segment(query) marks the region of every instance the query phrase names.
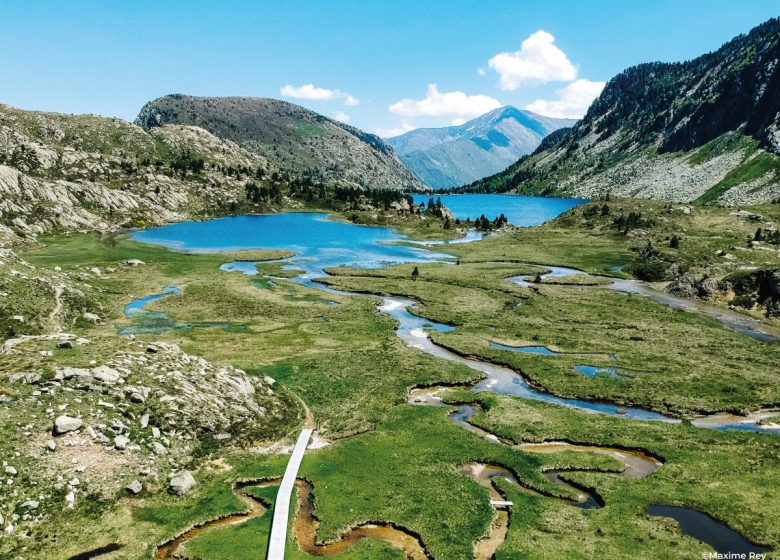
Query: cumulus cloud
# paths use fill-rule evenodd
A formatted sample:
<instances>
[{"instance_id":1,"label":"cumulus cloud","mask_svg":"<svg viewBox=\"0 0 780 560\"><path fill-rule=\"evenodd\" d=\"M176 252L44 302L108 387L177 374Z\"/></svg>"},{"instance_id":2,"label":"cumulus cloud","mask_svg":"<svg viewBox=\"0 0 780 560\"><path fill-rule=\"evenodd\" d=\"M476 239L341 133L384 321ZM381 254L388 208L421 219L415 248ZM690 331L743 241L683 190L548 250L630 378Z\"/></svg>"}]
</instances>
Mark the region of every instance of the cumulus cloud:
<instances>
[{"instance_id":1,"label":"cumulus cloud","mask_svg":"<svg viewBox=\"0 0 780 560\"><path fill-rule=\"evenodd\" d=\"M380 128L375 130L375 134L381 137L385 138L389 138L403 134L417 128L411 124L407 122L402 122L399 127L391 128Z\"/></svg>"},{"instance_id":2,"label":"cumulus cloud","mask_svg":"<svg viewBox=\"0 0 780 560\"><path fill-rule=\"evenodd\" d=\"M280 88L280 96L299 99L323 101L330 101L339 99L343 99L346 106L356 106L360 104L359 100L351 95L338 89L331 89L318 87L311 83L297 87L289 84Z\"/></svg>"},{"instance_id":3,"label":"cumulus cloud","mask_svg":"<svg viewBox=\"0 0 780 560\"><path fill-rule=\"evenodd\" d=\"M476 117L501 106L500 101L485 95L468 95L459 91L440 93L436 84L430 84L427 89L427 96L421 100L411 99L403 99L389 106L389 112L407 117L426 116L447 116L467 119Z\"/></svg>"},{"instance_id":4,"label":"cumulus cloud","mask_svg":"<svg viewBox=\"0 0 780 560\"><path fill-rule=\"evenodd\" d=\"M568 58L566 54L554 44L555 37L549 33L539 29L522 42L520 50L512 52L503 52L497 54L489 60L488 65L500 75L499 88L505 91L512 91L525 84L543 83L554 81L574 81L577 77L577 68Z\"/></svg>"},{"instance_id":5,"label":"cumulus cloud","mask_svg":"<svg viewBox=\"0 0 780 560\"><path fill-rule=\"evenodd\" d=\"M350 118L349 115L342 111L336 111L331 114L332 118L339 121L344 123L348 122Z\"/></svg>"},{"instance_id":6,"label":"cumulus cloud","mask_svg":"<svg viewBox=\"0 0 780 560\"><path fill-rule=\"evenodd\" d=\"M591 103L602 91L606 83L590 81L585 79L579 79L571 83L556 92L558 98L551 100L538 99L523 108L545 116L560 118L581 118L586 112Z\"/></svg>"}]
</instances>

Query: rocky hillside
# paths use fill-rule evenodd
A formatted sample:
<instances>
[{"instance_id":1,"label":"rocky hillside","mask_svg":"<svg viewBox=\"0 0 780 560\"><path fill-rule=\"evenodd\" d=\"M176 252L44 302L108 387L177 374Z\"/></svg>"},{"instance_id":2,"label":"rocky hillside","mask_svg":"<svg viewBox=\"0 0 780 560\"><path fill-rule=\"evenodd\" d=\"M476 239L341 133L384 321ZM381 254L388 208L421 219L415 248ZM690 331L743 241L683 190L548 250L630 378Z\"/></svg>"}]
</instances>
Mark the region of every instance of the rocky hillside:
<instances>
[{"instance_id":1,"label":"rocky hillside","mask_svg":"<svg viewBox=\"0 0 780 560\"><path fill-rule=\"evenodd\" d=\"M168 95L148 103L140 113L135 123L152 132L157 127L171 124L197 126L268 160L299 177L305 176L315 181L342 187L376 188L402 190L420 189L421 185L399 160L391 147L378 137L328 118L293 104L273 99L245 97L198 97L179 95Z\"/></svg>"},{"instance_id":2,"label":"rocky hillside","mask_svg":"<svg viewBox=\"0 0 780 560\"><path fill-rule=\"evenodd\" d=\"M397 152L402 160L424 184L434 188L448 189L468 183L503 170L523 155L533 152L547 135L556 130L574 125L575 120L550 118L509 106L505 106L460 125L442 128L421 128L386 140Z\"/></svg>"},{"instance_id":3,"label":"rocky hillside","mask_svg":"<svg viewBox=\"0 0 780 560\"><path fill-rule=\"evenodd\" d=\"M523 158L504 172L470 185L471 190L573 195L592 197L611 193L620 195L675 201L690 201L738 204L764 202L780 195L780 19L772 19L743 35L737 37L716 51L682 63L649 63L630 68L612 79L581 121L568 132L543 143L533 155Z\"/></svg>"},{"instance_id":4,"label":"rocky hillside","mask_svg":"<svg viewBox=\"0 0 780 560\"><path fill-rule=\"evenodd\" d=\"M16 234L28 236L47 232L104 229L160 223L224 212L245 200L245 175L270 174L274 168L261 156L197 127L172 125L148 131L122 120L90 115L75 116L20 110L0 104L0 236Z\"/></svg>"}]
</instances>

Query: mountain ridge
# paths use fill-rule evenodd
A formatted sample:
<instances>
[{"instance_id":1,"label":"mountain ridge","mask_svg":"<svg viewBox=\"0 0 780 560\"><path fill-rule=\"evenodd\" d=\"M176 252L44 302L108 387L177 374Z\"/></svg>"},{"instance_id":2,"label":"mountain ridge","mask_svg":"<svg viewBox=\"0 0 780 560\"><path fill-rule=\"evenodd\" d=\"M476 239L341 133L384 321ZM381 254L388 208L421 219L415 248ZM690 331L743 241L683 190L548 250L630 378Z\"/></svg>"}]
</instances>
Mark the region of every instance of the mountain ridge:
<instances>
[{"instance_id":1,"label":"mountain ridge","mask_svg":"<svg viewBox=\"0 0 780 560\"><path fill-rule=\"evenodd\" d=\"M775 18L731 40L715 51L684 62L640 64L627 69L611 79L580 122L567 133L561 133L540 145L534 153L519 160L504 171L465 186L464 191L491 191L549 195L602 196L606 193L683 202L716 202L726 204L744 204L764 202L780 195L780 97L776 93L780 88L780 19Z\"/></svg>"},{"instance_id":2,"label":"mountain ridge","mask_svg":"<svg viewBox=\"0 0 780 560\"><path fill-rule=\"evenodd\" d=\"M150 101L142 108L134 123L147 130L166 124L190 125L202 128L221 138L228 140L275 163L279 167L300 177L306 177L318 182L346 187L405 190L418 190L423 187L398 158L392 148L379 137L285 101L259 97L199 97L180 94L171 94Z\"/></svg>"},{"instance_id":3,"label":"mountain ridge","mask_svg":"<svg viewBox=\"0 0 780 560\"><path fill-rule=\"evenodd\" d=\"M575 120L546 117L510 106L503 106L460 125L438 128L420 128L386 140L396 151L401 159L425 185L435 188L452 188L504 169L522 155L533 151L547 134L562 127L573 125Z\"/></svg>"}]
</instances>

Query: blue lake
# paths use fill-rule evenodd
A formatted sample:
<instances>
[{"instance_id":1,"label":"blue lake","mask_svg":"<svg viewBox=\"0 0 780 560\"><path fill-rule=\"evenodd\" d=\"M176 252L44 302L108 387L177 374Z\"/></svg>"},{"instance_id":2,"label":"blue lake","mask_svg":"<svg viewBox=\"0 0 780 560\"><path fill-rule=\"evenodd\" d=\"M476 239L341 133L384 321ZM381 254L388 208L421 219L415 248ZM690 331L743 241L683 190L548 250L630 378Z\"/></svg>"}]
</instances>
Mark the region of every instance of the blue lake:
<instances>
[{"instance_id":1,"label":"blue lake","mask_svg":"<svg viewBox=\"0 0 780 560\"><path fill-rule=\"evenodd\" d=\"M530 196L495 194L464 194L460 195L441 195L442 204L451 210L456 218L463 220L469 218L473 220L484 214L488 219L493 219L502 213L507 217L510 223L516 226L531 226L538 225L588 201L588 199L536 197ZM429 202L430 195L413 195L416 204Z\"/></svg>"},{"instance_id":2,"label":"blue lake","mask_svg":"<svg viewBox=\"0 0 780 560\"><path fill-rule=\"evenodd\" d=\"M166 246L176 250L195 252L221 252L250 249L285 249L296 253L295 257L288 259L291 268L303 269L305 276L313 277L322 276L324 268L342 266L374 268L400 263L427 262L438 260L451 260L452 257L423 248L395 244L407 238L391 228L359 226L333 220L325 213L283 213L279 214L228 217L201 222L184 222L133 233L132 240ZM230 263L228 270L254 271L254 263Z\"/></svg>"}]
</instances>

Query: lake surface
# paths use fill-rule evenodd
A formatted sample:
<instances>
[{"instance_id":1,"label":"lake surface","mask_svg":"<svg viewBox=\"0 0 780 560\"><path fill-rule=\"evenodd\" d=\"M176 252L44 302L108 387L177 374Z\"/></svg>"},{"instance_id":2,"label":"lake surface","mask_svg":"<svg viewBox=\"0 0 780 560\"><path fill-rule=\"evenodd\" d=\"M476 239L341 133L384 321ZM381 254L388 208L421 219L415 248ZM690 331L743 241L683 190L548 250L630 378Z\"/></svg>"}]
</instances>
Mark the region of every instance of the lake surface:
<instances>
[{"instance_id":1,"label":"lake surface","mask_svg":"<svg viewBox=\"0 0 780 560\"><path fill-rule=\"evenodd\" d=\"M222 252L251 249L285 249L297 254L287 261L310 274L321 275L324 268L339 266L373 268L402 263L425 262L453 259L449 256L422 248L394 244L407 239L392 228L360 226L333 220L325 213L283 213L278 214L227 217L201 222L184 222L153 229L134 232L131 239L141 242L162 245L177 250L195 252ZM255 268L252 263L234 263L236 268Z\"/></svg>"},{"instance_id":2,"label":"lake surface","mask_svg":"<svg viewBox=\"0 0 780 560\"><path fill-rule=\"evenodd\" d=\"M538 225L590 200L587 199L535 197L531 196L496 194L461 194L459 195L441 195L442 204L453 212L456 218L463 220L470 218L472 221L483 214L491 220L496 218L502 213L506 216L511 224L524 227ZM431 196L417 194L412 196L416 204L427 203Z\"/></svg>"}]
</instances>

